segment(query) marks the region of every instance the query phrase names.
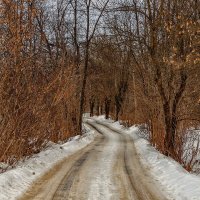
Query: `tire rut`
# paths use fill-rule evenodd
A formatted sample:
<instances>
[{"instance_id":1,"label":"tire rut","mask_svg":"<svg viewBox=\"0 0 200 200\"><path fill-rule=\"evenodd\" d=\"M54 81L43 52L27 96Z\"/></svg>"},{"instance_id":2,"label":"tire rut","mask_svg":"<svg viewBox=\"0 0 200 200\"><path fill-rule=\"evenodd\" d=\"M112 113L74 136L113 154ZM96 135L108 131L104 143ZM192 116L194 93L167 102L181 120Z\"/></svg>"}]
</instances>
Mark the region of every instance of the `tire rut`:
<instances>
[{"instance_id":1,"label":"tire rut","mask_svg":"<svg viewBox=\"0 0 200 200\"><path fill-rule=\"evenodd\" d=\"M134 198L139 199L137 200L141 200L143 199L141 193L139 193L137 188L132 178L131 179L132 173L132 169L131 171L130 167L128 167L127 163L128 159L127 154L127 141L125 138L124 149L124 169L128 178L132 188L135 194Z\"/></svg>"},{"instance_id":2,"label":"tire rut","mask_svg":"<svg viewBox=\"0 0 200 200\"><path fill-rule=\"evenodd\" d=\"M155 184L149 181L152 179L149 174L142 165L138 156L135 148L134 143L131 138L127 135L113 128L108 125L104 124L102 124L96 121L96 123L118 134L122 135L124 146L124 162L124 170L130 183L130 187L132 188L134 195L134 200L166 200L166 199L162 194L160 191L155 191L155 189L151 192L152 186L150 187L149 188L150 184Z\"/></svg>"},{"instance_id":3,"label":"tire rut","mask_svg":"<svg viewBox=\"0 0 200 200\"><path fill-rule=\"evenodd\" d=\"M104 140L104 139L101 135L96 137L96 140L81 150L70 156L56 165L40 178L32 184L32 186L27 190L25 194L21 195L23 196L18 199L21 200L56 200L67 199L75 178L89 156L90 152Z\"/></svg>"},{"instance_id":4,"label":"tire rut","mask_svg":"<svg viewBox=\"0 0 200 200\"><path fill-rule=\"evenodd\" d=\"M73 182L78 172L84 163L88 156L90 152L89 150L88 152L84 153L82 157L81 158L77 160L68 172L57 189L55 195L54 193L53 200L56 200L65 199L69 196L70 190L71 186L72 188Z\"/></svg>"},{"instance_id":5,"label":"tire rut","mask_svg":"<svg viewBox=\"0 0 200 200\"><path fill-rule=\"evenodd\" d=\"M66 199L68 198L70 194L70 190L73 185L74 181L78 175L85 162L88 158L95 148L95 147L100 145L104 140L105 139L101 136L95 143L92 148L85 152L73 165L67 173L61 182L61 183L58 187L53 197L53 200L57 200Z\"/></svg>"}]
</instances>

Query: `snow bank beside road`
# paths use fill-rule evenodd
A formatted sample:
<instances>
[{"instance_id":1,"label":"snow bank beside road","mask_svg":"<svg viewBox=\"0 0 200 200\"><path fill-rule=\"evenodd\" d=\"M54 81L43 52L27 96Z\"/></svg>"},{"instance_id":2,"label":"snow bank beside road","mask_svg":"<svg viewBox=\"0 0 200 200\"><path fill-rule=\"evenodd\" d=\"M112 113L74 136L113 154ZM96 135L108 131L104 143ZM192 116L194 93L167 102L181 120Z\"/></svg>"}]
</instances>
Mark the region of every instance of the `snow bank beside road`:
<instances>
[{"instance_id":1,"label":"snow bank beside road","mask_svg":"<svg viewBox=\"0 0 200 200\"><path fill-rule=\"evenodd\" d=\"M132 127L128 132L134 140L135 146L140 156L141 161L144 166L148 167L154 179L160 183L168 194L170 194L170 199L181 200L200 200L200 179L198 176L191 174L184 169L181 165L172 159L163 155L163 154L159 153L156 149L152 147L148 141L137 136L137 131L138 131L137 127Z\"/></svg>"},{"instance_id":2,"label":"snow bank beside road","mask_svg":"<svg viewBox=\"0 0 200 200\"><path fill-rule=\"evenodd\" d=\"M106 124L115 129L121 132L129 134L133 139L136 148L143 166L149 169L152 176L155 180L159 182L166 194L170 195L168 198L172 200L200 200L200 177L195 175L188 172L178 163L172 159L163 155L154 148L151 145L148 141L143 138L139 137L138 131L140 131L138 127L134 126L128 129L124 129L118 122L113 122L112 120L106 121L103 116L99 117L94 118L101 123Z\"/></svg>"},{"instance_id":3,"label":"snow bank beside road","mask_svg":"<svg viewBox=\"0 0 200 200\"><path fill-rule=\"evenodd\" d=\"M22 163L18 165L15 169L8 171L0 175L0 200L12 200L16 199L26 191L35 180L44 174L49 170L56 164L74 153L79 150L83 148L93 141L95 137L95 132L86 127L86 133L82 136L77 136L73 138L68 142L62 145L54 144L50 145L50 147L44 151L43 151Z\"/></svg>"}]
</instances>

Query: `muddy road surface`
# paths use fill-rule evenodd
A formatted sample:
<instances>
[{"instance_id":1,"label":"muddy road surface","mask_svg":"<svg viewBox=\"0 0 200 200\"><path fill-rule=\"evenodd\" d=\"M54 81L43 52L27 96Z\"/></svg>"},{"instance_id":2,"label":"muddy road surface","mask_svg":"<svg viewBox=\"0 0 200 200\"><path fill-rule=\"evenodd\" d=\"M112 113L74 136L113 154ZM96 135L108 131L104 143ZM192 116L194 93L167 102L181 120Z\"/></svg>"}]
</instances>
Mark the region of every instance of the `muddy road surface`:
<instances>
[{"instance_id":1,"label":"muddy road surface","mask_svg":"<svg viewBox=\"0 0 200 200\"><path fill-rule=\"evenodd\" d=\"M108 125L102 124L94 120L89 119L84 123L86 123L99 134L94 141L86 147L59 163L47 173L33 184L31 188L26 192L20 200L164 200L166 199L163 194L161 188L151 177L147 168L142 165L134 145L134 142L131 137L121 131L115 130Z\"/></svg>"}]
</instances>

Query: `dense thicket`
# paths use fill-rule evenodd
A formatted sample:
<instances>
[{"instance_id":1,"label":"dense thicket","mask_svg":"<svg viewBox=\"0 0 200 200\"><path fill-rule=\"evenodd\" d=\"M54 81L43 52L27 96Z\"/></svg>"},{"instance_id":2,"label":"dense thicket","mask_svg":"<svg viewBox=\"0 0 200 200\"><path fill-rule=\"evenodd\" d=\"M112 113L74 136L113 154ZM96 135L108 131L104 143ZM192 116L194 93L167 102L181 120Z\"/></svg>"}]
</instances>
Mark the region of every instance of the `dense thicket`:
<instances>
[{"instance_id":1,"label":"dense thicket","mask_svg":"<svg viewBox=\"0 0 200 200\"><path fill-rule=\"evenodd\" d=\"M77 133L77 114L78 112L77 108L78 100L76 96L76 81L73 54L67 48L67 42L65 36L66 27L61 15L63 8L59 7L55 10L50 10L50 5L47 5L40 1L28 1L24 0L14 1L3 1L1 3L1 19L0 30L1 34L0 43L0 72L1 76L0 85L0 116L1 120L0 125L0 146L2 150L0 154L0 161L4 161L12 163L23 157L37 152L44 147L49 140L56 142L65 140L69 137Z\"/></svg>"},{"instance_id":2,"label":"dense thicket","mask_svg":"<svg viewBox=\"0 0 200 200\"><path fill-rule=\"evenodd\" d=\"M105 23L107 28L103 35L99 36L94 43L94 49L97 53L95 58L91 58L91 68L94 70L95 63L102 71L95 76L91 72L91 86L95 80L104 88L99 91L95 88L96 100L98 106L100 101L102 107L104 103L105 113L109 113L117 120L119 115L121 120L126 120L128 124L133 123L146 123L151 131L150 139L153 145L166 154L171 156L180 162L184 162L185 156L184 148L187 139L185 134L188 128L194 127L198 128L200 116L199 114L200 108L199 101L200 91L199 82L200 78L199 29L200 16L198 11L199 1L175 1L152 0L140 1L134 0L132 1L118 1L114 8L108 8L105 19ZM198 151L198 144L189 156L187 154L189 161L186 167L190 168Z\"/></svg>"}]
</instances>

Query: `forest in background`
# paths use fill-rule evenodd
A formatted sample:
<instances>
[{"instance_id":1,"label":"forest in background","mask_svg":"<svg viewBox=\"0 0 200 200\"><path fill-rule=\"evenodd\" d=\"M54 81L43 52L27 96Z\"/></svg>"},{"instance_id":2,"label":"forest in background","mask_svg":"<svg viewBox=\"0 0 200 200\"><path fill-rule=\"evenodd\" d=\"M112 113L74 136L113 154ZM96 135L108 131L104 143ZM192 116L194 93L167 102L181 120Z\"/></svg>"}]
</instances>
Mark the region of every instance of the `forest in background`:
<instances>
[{"instance_id":1,"label":"forest in background","mask_svg":"<svg viewBox=\"0 0 200 200\"><path fill-rule=\"evenodd\" d=\"M199 0L193 0L103 0L59 0L55 1L45 0L0 0L0 146L2 150L0 154L0 162L5 162L13 165L19 160L38 152L50 141L56 142L65 141L70 137L81 133L82 127L82 117L84 112L90 112L91 116L105 114L106 118L111 117L117 120L121 120L127 127L136 124L146 124L150 132L150 141L158 150L180 162L186 169L191 170L196 161L196 157L199 151L199 138L189 138L197 145L185 153L184 147L190 134L188 134L188 129L199 130L200 112L200 26Z\"/></svg>"}]
</instances>

